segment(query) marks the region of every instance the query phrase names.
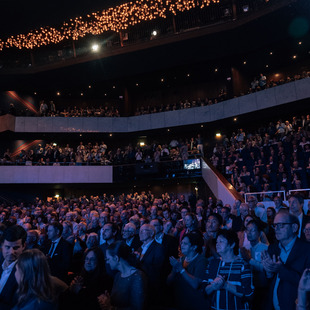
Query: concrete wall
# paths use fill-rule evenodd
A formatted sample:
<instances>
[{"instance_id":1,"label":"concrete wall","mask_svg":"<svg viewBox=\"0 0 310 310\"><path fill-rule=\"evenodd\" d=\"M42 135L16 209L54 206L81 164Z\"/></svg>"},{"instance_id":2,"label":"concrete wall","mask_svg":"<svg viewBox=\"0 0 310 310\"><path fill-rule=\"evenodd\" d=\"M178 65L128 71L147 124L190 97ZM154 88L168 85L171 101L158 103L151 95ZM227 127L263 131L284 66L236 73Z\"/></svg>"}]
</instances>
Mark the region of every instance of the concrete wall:
<instances>
[{"instance_id":1,"label":"concrete wall","mask_svg":"<svg viewBox=\"0 0 310 310\"><path fill-rule=\"evenodd\" d=\"M113 183L113 166L39 166L0 166L0 184L24 184L31 183L33 184L38 183L42 184L46 183L50 184L71 183Z\"/></svg>"},{"instance_id":2,"label":"concrete wall","mask_svg":"<svg viewBox=\"0 0 310 310\"><path fill-rule=\"evenodd\" d=\"M296 81L255 93L228 100L214 105L181 110L158 113L139 116L112 118L99 118L95 117L89 118L35 117L17 117L14 125L14 116L9 119L5 116L0 117L0 131L11 130L18 132L55 132L65 132L63 133L78 132L84 133L91 132L102 132L121 133L142 131L155 129L194 124L205 123L239 115L303 99L310 98L310 78L306 78L301 80Z\"/></svg>"},{"instance_id":3,"label":"concrete wall","mask_svg":"<svg viewBox=\"0 0 310 310\"><path fill-rule=\"evenodd\" d=\"M202 176L204 180L207 184L213 193L216 198L222 200L224 204L228 204L233 205L236 198L220 179L218 177L205 161L202 158ZM230 185L230 189L233 189L232 185Z\"/></svg>"}]
</instances>

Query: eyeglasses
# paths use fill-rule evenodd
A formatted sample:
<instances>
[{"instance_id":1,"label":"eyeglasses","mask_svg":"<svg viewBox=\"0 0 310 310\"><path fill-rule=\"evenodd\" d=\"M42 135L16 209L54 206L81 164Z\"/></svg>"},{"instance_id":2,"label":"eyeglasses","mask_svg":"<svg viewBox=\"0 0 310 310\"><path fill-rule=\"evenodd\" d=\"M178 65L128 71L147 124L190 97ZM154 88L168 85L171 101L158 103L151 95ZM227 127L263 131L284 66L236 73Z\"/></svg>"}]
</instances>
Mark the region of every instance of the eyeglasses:
<instances>
[{"instance_id":1,"label":"eyeglasses","mask_svg":"<svg viewBox=\"0 0 310 310\"><path fill-rule=\"evenodd\" d=\"M283 225L292 225L292 223L275 223L271 226L275 229L277 229L277 228L281 229L285 226Z\"/></svg>"},{"instance_id":2,"label":"eyeglasses","mask_svg":"<svg viewBox=\"0 0 310 310\"><path fill-rule=\"evenodd\" d=\"M304 232L310 232L310 228L306 228L305 227Z\"/></svg>"}]
</instances>

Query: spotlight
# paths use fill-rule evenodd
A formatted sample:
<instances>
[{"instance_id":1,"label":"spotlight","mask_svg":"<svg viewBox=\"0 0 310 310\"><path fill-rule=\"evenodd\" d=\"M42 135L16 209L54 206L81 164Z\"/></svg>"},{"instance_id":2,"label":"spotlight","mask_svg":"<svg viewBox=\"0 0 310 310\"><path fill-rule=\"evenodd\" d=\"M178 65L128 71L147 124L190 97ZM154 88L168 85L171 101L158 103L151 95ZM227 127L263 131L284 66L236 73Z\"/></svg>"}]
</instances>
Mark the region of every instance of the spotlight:
<instances>
[{"instance_id":1,"label":"spotlight","mask_svg":"<svg viewBox=\"0 0 310 310\"><path fill-rule=\"evenodd\" d=\"M243 12L246 13L249 11L249 5L248 4L243 6L242 5Z\"/></svg>"},{"instance_id":2,"label":"spotlight","mask_svg":"<svg viewBox=\"0 0 310 310\"><path fill-rule=\"evenodd\" d=\"M99 45L97 44L93 44L91 48L93 52L98 52L99 48Z\"/></svg>"},{"instance_id":3,"label":"spotlight","mask_svg":"<svg viewBox=\"0 0 310 310\"><path fill-rule=\"evenodd\" d=\"M158 34L159 33L155 30L153 31L152 32L152 36L157 36Z\"/></svg>"},{"instance_id":4,"label":"spotlight","mask_svg":"<svg viewBox=\"0 0 310 310\"><path fill-rule=\"evenodd\" d=\"M220 138L221 137L221 133L216 133L216 138Z\"/></svg>"}]
</instances>

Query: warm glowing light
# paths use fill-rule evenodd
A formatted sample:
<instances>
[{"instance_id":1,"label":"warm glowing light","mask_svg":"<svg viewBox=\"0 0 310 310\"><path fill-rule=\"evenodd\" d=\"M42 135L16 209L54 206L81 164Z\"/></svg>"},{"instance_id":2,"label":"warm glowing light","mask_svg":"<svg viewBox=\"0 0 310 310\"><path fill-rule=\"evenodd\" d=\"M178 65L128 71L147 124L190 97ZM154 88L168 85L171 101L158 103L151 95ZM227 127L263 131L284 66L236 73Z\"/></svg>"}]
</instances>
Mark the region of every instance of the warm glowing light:
<instances>
[{"instance_id":1,"label":"warm glowing light","mask_svg":"<svg viewBox=\"0 0 310 310\"><path fill-rule=\"evenodd\" d=\"M268 53L271 55L273 55L273 52Z\"/></svg>"},{"instance_id":2,"label":"warm glowing light","mask_svg":"<svg viewBox=\"0 0 310 310\"><path fill-rule=\"evenodd\" d=\"M302 45L302 42L300 41L297 43L300 45Z\"/></svg>"},{"instance_id":3,"label":"warm glowing light","mask_svg":"<svg viewBox=\"0 0 310 310\"><path fill-rule=\"evenodd\" d=\"M93 44L92 47L91 46L93 52L98 52L99 50L99 45L97 44Z\"/></svg>"},{"instance_id":4,"label":"warm glowing light","mask_svg":"<svg viewBox=\"0 0 310 310\"><path fill-rule=\"evenodd\" d=\"M216 67L215 72L218 72L218 69Z\"/></svg>"},{"instance_id":5,"label":"warm glowing light","mask_svg":"<svg viewBox=\"0 0 310 310\"><path fill-rule=\"evenodd\" d=\"M93 87L90 85L87 87L90 89Z\"/></svg>"},{"instance_id":6,"label":"warm glowing light","mask_svg":"<svg viewBox=\"0 0 310 310\"><path fill-rule=\"evenodd\" d=\"M264 67L268 68L270 66L268 64Z\"/></svg>"},{"instance_id":7,"label":"warm glowing light","mask_svg":"<svg viewBox=\"0 0 310 310\"><path fill-rule=\"evenodd\" d=\"M188 11L195 8L202 9L208 6L212 3L217 4L221 0L180 0L176 1L172 0L136 0L100 11L90 13L85 16L81 16L65 21L61 26L56 28L48 26L38 28L25 34L20 34L4 39L0 39L0 52L5 48L31 49L52 44L57 44L65 40L71 40L75 41L88 35L99 35L107 31L120 32L125 30L130 27L145 21L150 21L159 18L166 18L170 15L177 15L177 13Z\"/></svg>"},{"instance_id":8,"label":"warm glowing light","mask_svg":"<svg viewBox=\"0 0 310 310\"><path fill-rule=\"evenodd\" d=\"M221 133L216 133L216 137L219 138L221 137Z\"/></svg>"},{"instance_id":9,"label":"warm glowing light","mask_svg":"<svg viewBox=\"0 0 310 310\"><path fill-rule=\"evenodd\" d=\"M155 29L152 33L153 36L157 36L158 33Z\"/></svg>"},{"instance_id":10,"label":"warm glowing light","mask_svg":"<svg viewBox=\"0 0 310 310\"><path fill-rule=\"evenodd\" d=\"M59 92L57 92L56 95L59 96L62 94Z\"/></svg>"},{"instance_id":11,"label":"warm glowing light","mask_svg":"<svg viewBox=\"0 0 310 310\"><path fill-rule=\"evenodd\" d=\"M55 197L57 199L60 197L59 194L56 194Z\"/></svg>"},{"instance_id":12,"label":"warm glowing light","mask_svg":"<svg viewBox=\"0 0 310 310\"><path fill-rule=\"evenodd\" d=\"M145 143L144 142L140 142L140 147L146 146L145 145Z\"/></svg>"},{"instance_id":13,"label":"warm glowing light","mask_svg":"<svg viewBox=\"0 0 310 310\"><path fill-rule=\"evenodd\" d=\"M244 66L247 62L245 61L243 62Z\"/></svg>"},{"instance_id":14,"label":"warm glowing light","mask_svg":"<svg viewBox=\"0 0 310 310\"><path fill-rule=\"evenodd\" d=\"M110 136L111 137L112 137L112 133L108 135Z\"/></svg>"},{"instance_id":15,"label":"warm glowing light","mask_svg":"<svg viewBox=\"0 0 310 310\"><path fill-rule=\"evenodd\" d=\"M232 119L236 122L237 120L237 118Z\"/></svg>"},{"instance_id":16,"label":"warm glowing light","mask_svg":"<svg viewBox=\"0 0 310 310\"><path fill-rule=\"evenodd\" d=\"M81 93L81 97L82 96L85 94Z\"/></svg>"},{"instance_id":17,"label":"warm glowing light","mask_svg":"<svg viewBox=\"0 0 310 310\"><path fill-rule=\"evenodd\" d=\"M297 55L293 55L292 58L295 59L297 58Z\"/></svg>"}]
</instances>

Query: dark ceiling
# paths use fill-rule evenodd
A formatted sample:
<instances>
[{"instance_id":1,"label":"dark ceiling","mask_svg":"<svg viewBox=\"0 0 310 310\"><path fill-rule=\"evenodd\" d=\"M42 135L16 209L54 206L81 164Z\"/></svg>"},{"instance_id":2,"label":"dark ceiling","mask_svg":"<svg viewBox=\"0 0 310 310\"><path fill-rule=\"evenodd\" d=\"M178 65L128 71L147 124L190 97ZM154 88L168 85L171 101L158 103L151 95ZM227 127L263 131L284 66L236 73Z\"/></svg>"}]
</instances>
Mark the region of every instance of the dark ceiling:
<instances>
[{"instance_id":1,"label":"dark ceiling","mask_svg":"<svg viewBox=\"0 0 310 310\"><path fill-rule=\"evenodd\" d=\"M208 75L208 70L212 70L216 67L225 65L226 69L239 64L246 58L253 59L247 63L252 66L251 72L266 70L265 65L270 64L269 68L286 65L292 61L291 56L299 53L299 59L309 57L310 45L309 25L310 21L310 0L298 0L293 4L267 15L252 21L243 26L220 33L211 34L206 36L144 50L123 55L110 57L51 71L29 75L17 76L13 75L0 77L2 90L6 90L13 85L26 89L34 85L38 88L45 88L51 86L58 87L64 84L69 85L87 85L94 82L112 81L118 79L130 79L137 76L150 75L159 75L163 72L180 70L187 71L192 68L203 75L205 70ZM31 1L14 8L14 1L4 1L3 7L0 11L0 33L11 33L31 28L35 26L61 22L71 17L115 5L122 1L92 1L88 3L80 1L57 1L44 3L36 1ZM270 50L274 51L272 59L269 54ZM302 40L302 46L297 45Z\"/></svg>"}]
</instances>

